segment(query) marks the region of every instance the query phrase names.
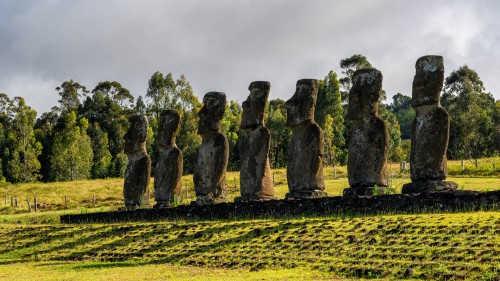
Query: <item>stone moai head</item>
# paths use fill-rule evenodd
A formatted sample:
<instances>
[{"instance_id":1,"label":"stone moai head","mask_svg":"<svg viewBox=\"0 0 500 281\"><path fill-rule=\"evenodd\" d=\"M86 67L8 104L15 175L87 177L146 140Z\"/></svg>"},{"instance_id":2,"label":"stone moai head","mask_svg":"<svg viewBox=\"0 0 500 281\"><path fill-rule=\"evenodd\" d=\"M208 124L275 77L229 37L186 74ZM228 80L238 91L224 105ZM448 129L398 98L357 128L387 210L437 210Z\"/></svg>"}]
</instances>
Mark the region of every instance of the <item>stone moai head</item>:
<instances>
[{"instance_id":1,"label":"stone moai head","mask_svg":"<svg viewBox=\"0 0 500 281\"><path fill-rule=\"evenodd\" d=\"M316 102L318 91L318 80L314 79L302 79L297 81L296 90L293 96L286 102L287 114L287 126L293 127L306 122L310 123L314 122L314 114Z\"/></svg>"},{"instance_id":2,"label":"stone moai head","mask_svg":"<svg viewBox=\"0 0 500 281\"><path fill-rule=\"evenodd\" d=\"M412 106L417 107L425 105L439 104L440 98L440 93L442 89L444 80L444 68L443 57L430 55L421 57L417 60L415 67L416 71L413 82L412 99Z\"/></svg>"},{"instance_id":3,"label":"stone moai head","mask_svg":"<svg viewBox=\"0 0 500 281\"><path fill-rule=\"evenodd\" d=\"M148 118L144 115L134 115L129 118L130 127L124 136L125 143L124 152L127 154L132 154L136 152L141 151L146 152L146 144L145 144L148 132Z\"/></svg>"},{"instance_id":4,"label":"stone moai head","mask_svg":"<svg viewBox=\"0 0 500 281\"><path fill-rule=\"evenodd\" d=\"M163 110L161 113L157 137L156 142L158 146L169 146L175 144L176 135L178 131L180 122L180 117L179 113L175 110Z\"/></svg>"},{"instance_id":5,"label":"stone moai head","mask_svg":"<svg viewBox=\"0 0 500 281\"><path fill-rule=\"evenodd\" d=\"M366 68L364 69L360 69L354 72L352 79L352 87L349 93L348 115L347 115L348 119L353 120L360 119L369 116L377 116L378 106L378 101L381 94L383 77L381 72L374 68Z\"/></svg>"},{"instance_id":6,"label":"stone moai head","mask_svg":"<svg viewBox=\"0 0 500 281\"><path fill-rule=\"evenodd\" d=\"M247 100L242 103L243 110L241 124L241 129L251 128L258 125L264 125L264 118L265 108L269 94L270 88L270 83L266 81L255 81L250 84L248 90L250 91L250 95L248 96Z\"/></svg>"},{"instance_id":7,"label":"stone moai head","mask_svg":"<svg viewBox=\"0 0 500 281\"><path fill-rule=\"evenodd\" d=\"M225 111L226 101L226 95L222 92L209 92L204 96L203 101L204 105L198 114L199 117L198 134L203 134L211 131L215 131L220 132L221 128L221 121L223 117Z\"/></svg>"}]
</instances>

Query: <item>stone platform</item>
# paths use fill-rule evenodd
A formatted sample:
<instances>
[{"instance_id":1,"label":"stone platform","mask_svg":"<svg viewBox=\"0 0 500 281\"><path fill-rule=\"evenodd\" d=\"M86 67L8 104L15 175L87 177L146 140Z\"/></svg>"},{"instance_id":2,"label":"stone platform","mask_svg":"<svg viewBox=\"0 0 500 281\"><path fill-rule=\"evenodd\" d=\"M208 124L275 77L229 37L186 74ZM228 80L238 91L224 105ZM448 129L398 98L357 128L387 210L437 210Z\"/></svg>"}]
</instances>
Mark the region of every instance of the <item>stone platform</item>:
<instances>
[{"instance_id":1,"label":"stone platform","mask_svg":"<svg viewBox=\"0 0 500 281\"><path fill-rule=\"evenodd\" d=\"M164 209L140 209L132 211L103 212L87 214L65 215L61 216L61 223L104 223L134 221L152 221L181 219L206 220L228 220L270 218L284 218L306 216L319 216L341 214L357 214L364 215L369 214L400 213L449 212L484 210L500 210L500 190L487 192L461 191L451 191L415 194L401 194L376 196L330 197L312 199L290 200L275 200L251 202L223 203L204 206L197 206L185 205Z\"/></svg>"}]
</instances>

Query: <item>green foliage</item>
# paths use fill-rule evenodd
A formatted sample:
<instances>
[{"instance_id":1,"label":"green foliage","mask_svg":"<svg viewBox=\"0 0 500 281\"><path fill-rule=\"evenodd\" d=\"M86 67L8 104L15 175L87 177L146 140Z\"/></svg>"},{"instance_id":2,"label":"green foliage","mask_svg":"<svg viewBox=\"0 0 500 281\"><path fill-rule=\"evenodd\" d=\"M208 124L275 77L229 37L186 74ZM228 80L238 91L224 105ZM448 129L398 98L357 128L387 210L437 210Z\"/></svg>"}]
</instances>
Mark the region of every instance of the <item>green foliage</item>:
<instances>
[{"instance_id":1,"label":"green foliage","mask_svg":"<svg viewBox=\"0 0 500 281\"><path fill-rule=\"evenodd\" d=\"M385 104L379 104L378 113L381 119L383 119L387 127L389 134L389 138L388 161L400 161L404 159L403 150L399 148L401 141L401 134L399 124L397 120L395 115L391 112Z\"/></svg>"},{"instance_id":2,"label":"green foliage","mask_svg":"<svg viewBox=\"0 0 500 281\"><path fill-rule=\"evenodd\" d=\"M184 164L184 173L194 173L194 169L196 164L197 154L198 148L201 144L201 137L197 134L198 120L197 113L201 107L198 101L193 110L182 111L181 122L179 130L176 141L178 147L182 150L183 154Z\"/></svg>"},{"instance_id":3,"label":"green foliage","mask_svg":"<svg viewBox=\"0 0 500 281\"><path fill-rule=\"evenodd\" d=\"M8 141L10 144L10 158L7 158L7 180L11 182L31 182L37 180L39 177L39 172L41 165L37 157L41 154L42 148L41 143L36 141L34 129L34 125L36 117L36 111L27 106L23 98L16 97L11 110L13 115L12 125L12 129L8 135Z\"/></svg>"},{"instance_id":4,"label":"green foliage","mask_svg":"<svg viewBox=\"0 0 500 281\"><path fill-rule=\"evenodd\" d=\"M400 126L401 138L404 139L411 139L411 132L412 124L416 114L414 109L411 106L411 97L398 93L393 96L393 103L387 107L389 107L388 109L393 112Z\"/></svg>"},{"instance_id":5,"label":"green foliage","mask_svg":"<svg viewBox=\"0 0 500 281\"><path fill-rule=\"evenodd\" d=\"M495 144L498 139L497 133L499 124L495 122L495 101L493 97L490 93L486 93L483 83L480 79L478 73L467 66L463 66L452 72L446 79L443 91L442 104L449 113L451 122L450 129L450 139L448 151L448 157L451 159L464 159L477 158L485 156L491 156L500 151Z\"/></svg>"},{"instance_id":6,"label":"green foliage","mask_svg":"<svg viewBox=\"0 0 500 281\"><path fill-rule=\"evenodd\" d=\"M109 177L122 178L124 177L126 168L128 163L128 158L126 154L122 152L118 153L114 158L112 158L110 166Z\"/></svg>"},{"instance_id":7,"label":"green foliage","mask_svg":"<svg viewBox=\"0 0 500 281\"><path fill-rule=\"evenodd\" d=\"M270 161L271 168L279 168L286 167L288 159L288 148L291 136L291 130L286 125L286 114L285 101L280 99L274 99L269 101L266 111L265 123L271 134Z\"/></svg>"},{"instance_id":8,"label":"green foliage","mask_svg":"<svg viewBox=\"0 0 500 281\"><path fill-rule=\"evenodd\" d=\"M226 103L226 108L222 122L221 126L222 128L222 133L225 134L229 144L229 161L227 169L231 171L239 170L240 166L241 152L240 151L239 134L241 121L242 111L242 107L236 102L231 100L227 105Z\"/></svg>"},{"instance_id":9,"label":"green foliage","mask_svg":"<svg viewBox=\"0 0 500 281\"><path fill-rule=\"evenodd\" d=\"M315 113L315 120L323 129L325 140L325 159L327 164L345 164L347 160L347 149L344 136L345 126L344 113L344 109L342 105L342 98L340 90L340 84L336 72L330 71L324 80L320 81L318 92L318 96Z\"/></svg>"},{"instance_id":10,"label":"green foliage","mask_svg":"<svg viewBox=\"0 0 500 281\"><path fill-rule=\"evenodd\" d=\"M87 134L88 121L84 118L80 119L78 124L76 119L76 115L74 111L69 111L64 117L65 127L60 131L55 133L54 138L54 142L52 147L51 170L51 175L55 181L71 181L79 179L86 179L90 178L93 155L90 138Z\"/></svg>"},{"instance_id":11,"label":"green foliage","mask_svg":"<svg viewBox=\"0 0 500 281\"><path fill-rule=\"evenodd\" d=\"M145 115L147 113L147 109L146 104L145 104L142 96L139 96L139 97L136 102L134 109L134 113L136 114L140 114Z\"/></svg>"},{"instance_id":12,"label":"green foliage","mask_svg":"<svg viewBox=\"0 0 500 281\"><path fill-rule=\"evenodd\" d=\"M151 101L149 105L149 110L156 120L160 120L159 119L160 114L163 109L172 109L176 108L178 96L175 95L175 82L173 78L171 72L164 76L161 72L157 71L150 78L148 83L148 87L146 95Z\"/></svg>"},{"instance_id":13,"label":"green foliage","mask_svg":"<svg viewBox=\"0 0 500 281\"><path fill-rule=\"evenodd\" d=\"M91 139L91 143L93 154L91 173L92 178L105 178L109 176L109 172L111 168L111 164L112 158L111 154L108 148L108 137L107 133L100 128L99 123L95 123L87 129L88 134Z\"/></svg>"},{"instance_id":14,"label":"green foliage","mask_svg":"<svg viewBox=\"0 0 500 281\"><path fill-rule=\"evenodd\" d=\"M44 113L36 120L35 127L35 132L36 140L41 143L42 147L42 151L40 156L38 158L40 162L41 166L40 172L41 176L41 180L46 181L51 180L50 171L50 160L52 156L53 132L57 122L58 114L54 111Z\"/></svg>"},{"instance_id":15,"label":"green foliage","mask_svg":"<svg viewBox=\"0 0 500 281\"><path fill-rule=\"evenodd\" d=\"M2 169L0 179L5 179L10 182L31 182L37 180L40 175L39 173L41 165L37 157L41 154L42 148L41 143L36 141L34 129L34 125L36 116L36 111L27 106L24 99L20 97L15 97L13 101L5 94L0 94L0 155L2 160L0 168Z\"/></svg>"},{"instance_id":16,"label":"green foliage","mask_svg":"<svg viewBox=\"0 0 500 281\"><path fill-rule=\"evenodd\" d=\"M55 89L57 91L61 98L59 102L61 106L60 111L65 112L75 110L79 107L80 103L80 98L85 97L88 92L87 88L76 81L70 80L71 81L66 81L60 86Z\"/></svg>"},{"instance_id":17,"label":"green foliage","mask_svg":"<svg viewBox=\"0 0 500 281\"><path fill-rule=\"evenodd\" d=\"M96 87L92 91L93 94L99 92L106 96L108 96L112 99L114 103L118 104L122 108L129 108L134 102L134 98L131 94L128 89L124 88L121 84L115 81L110 82L109 80L104 82L99 82Z\"/></svg>"}]
</instances>

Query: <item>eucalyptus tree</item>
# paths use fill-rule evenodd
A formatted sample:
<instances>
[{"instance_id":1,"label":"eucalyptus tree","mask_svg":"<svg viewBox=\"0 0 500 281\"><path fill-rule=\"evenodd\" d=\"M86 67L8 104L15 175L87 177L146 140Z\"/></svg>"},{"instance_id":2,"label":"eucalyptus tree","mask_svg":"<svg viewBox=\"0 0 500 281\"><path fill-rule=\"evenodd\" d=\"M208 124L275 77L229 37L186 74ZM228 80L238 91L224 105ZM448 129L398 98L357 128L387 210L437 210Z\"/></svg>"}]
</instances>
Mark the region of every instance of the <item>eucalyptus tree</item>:
<instances>
[{"instance_id":1,"label":"eucalyptus tree","mask_svg":"<svg viewBox=\"0 0 500 281\"><path fill-rule=\"evenodd\" d=\"M484 156L490 156L494 154L495 130L495 126L493 117L495 110L495 101L491 93L486 92L484 85L477 72L465 65L453 71L445 80L445 84L443 90L442 103L450 115L450 142L448 151L448 155L451 159L462 158L478 158Z\"/></svg>"}]
</instances>

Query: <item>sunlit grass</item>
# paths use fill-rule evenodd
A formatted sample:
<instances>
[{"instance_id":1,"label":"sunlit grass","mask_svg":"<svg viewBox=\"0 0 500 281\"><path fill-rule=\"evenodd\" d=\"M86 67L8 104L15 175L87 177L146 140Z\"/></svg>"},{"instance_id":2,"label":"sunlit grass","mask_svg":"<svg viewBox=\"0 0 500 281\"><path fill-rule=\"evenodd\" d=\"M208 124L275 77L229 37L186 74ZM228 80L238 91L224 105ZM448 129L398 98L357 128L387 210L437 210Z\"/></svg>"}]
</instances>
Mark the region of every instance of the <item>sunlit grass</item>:
<instances>
[{"instance_id":1,"label":"sunlit grass","mask_svg":"<svg viewBox=\"0 0 500 281\"><path fill-rule=\"evenodd\" d=\"M0 200L0 280L251 280L346 280L343 278L381 278L400 279L409 267L417 279L450 279L491 280L500 274L500 212L479 212L471 213L355 216L351 215L288 219L217 221L186 221L182 220L142 223L59 225L59 216L63 214L77 214L118 210L122 205L123 178L59 183L0 184L0 194L8 195L7 206ZM500 190L500 180L498 176L471 177L460 175L446 179L458 183L459 189L485 191ZM348 185L346 166L336 168L326 167L324 171L326 190L330 196L339 196ZM391 163L388 168L392 187L399 193L403 184L410 181L408 172L401 173L399 163ZM285 169L274 169L273 173L276 197L283 198L288 191ZM239 195L239 172L227 172L228 203ZM183 176L182 204L187 204L195 198L192 175ZM26 198L32 202L35 195L40 203L39 213L28 213ZM10 197L17 197L19 206L10 208ZM64 196L68 197L68 209L64 203ZM95 194L96 208L91 200Z\"/></svg>"},{"instance_id":2,"label":"sunlit grass","mask_svg":"<svg viewBox=\"0 0 500 281\"><path fill-rule=\"evenodd\" d=\"M169 280L262 280L286 280L323 279L344 277L383 278L401 278L408 268L412 269L414 277L427 280L448 279L493 280L487 278L499 276L500 269L500 212L475 212L471 213L358 216L344 217L332 216L312 218L243 220L239 221L176 221L70 225L42 225L0 224L0 275L7 280L27 280L26 276L38 276L40 280L90 280L94 274L97 281L107 277L111 279L128 280L145 276L151 270L168 273ZM162 275L155 272L147 279L158 280ZM71 263L63 266L62 261Z\"/></svg>"},{"instance_id":3,"label":"sunlit grass","mask_svg":"<svg viewBox=\"0 0 500 281\"><path fill-rule=\"evenodd\" d=\"M62 211L71 213L119 210L123 205L122 193L123 187L123 178L91 180L68 182L42 183L14 184L4 183L0 185L0 214L10 215L28 213L28 205L26 201L28 198L33 208L33 200L36 195L39 206L39 212ZM500 176L478 176L472 177L465 175L455 175L446 179L458 183L460 189L480 191L490 191L500 189ZM324 167L326 190L329 196L341 196L344 189L348 187L347 172L346 166L335 167L335 173L333 167ZM410 182L409 172L400 172L400 163L389 163L388 170L391 186L399 194L404 183ZM286 169L273 169L275 194L278 199L283 199L288 191ZM232 202L234 198L240 196L239 172L228 172L226 177L227 185L227 202ZM180 197L180 204L188 204L195 199L193 179L192 175L184 175L182 179L182 191ZM480 165L488 165L496 161L500 162L500 157L479 160ZM449 167L461 167L460 161L450 161ZM19 207L11 207L11 198L17 198ZM16 217L2 217L3 221L16 221ZM92 205L94 194L96 199L96 206ZM153 178L149 189L153 190ZM155 203L151 192L151 203ZM65 195L67 199L67 209L65 203Z\"/></svg>"},{"instance_id":4,"label":"sunlit grass","mask_svg":"<svg viewBox=\"0 0 500 281\"><path fill-rule=\"evenodd\" d=\"M332 274L328 274L315 270L304 271L303 269L280 269L266 270L255 272L251 272L241 269L222 269L205 267L183 266L177 266L165 264L138 265L134 263L126 263L86 262L82 263L42 262L38 263L32 262L27 263L0 264L0 280L22 281L31 280L35 277L35 280L70 280L93 281L106 280L134 281L141 280L155 281L198 280L216 281L221 280L284 280L346 280L346 279L335 278Z\"/></svg>"}]
</instances>

